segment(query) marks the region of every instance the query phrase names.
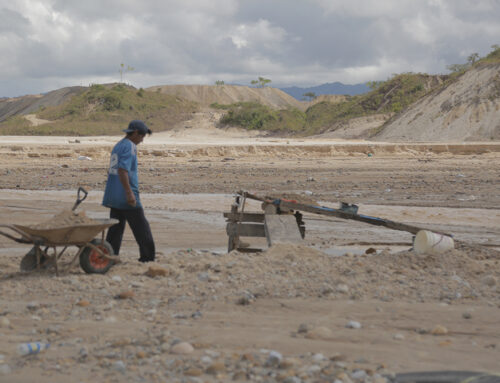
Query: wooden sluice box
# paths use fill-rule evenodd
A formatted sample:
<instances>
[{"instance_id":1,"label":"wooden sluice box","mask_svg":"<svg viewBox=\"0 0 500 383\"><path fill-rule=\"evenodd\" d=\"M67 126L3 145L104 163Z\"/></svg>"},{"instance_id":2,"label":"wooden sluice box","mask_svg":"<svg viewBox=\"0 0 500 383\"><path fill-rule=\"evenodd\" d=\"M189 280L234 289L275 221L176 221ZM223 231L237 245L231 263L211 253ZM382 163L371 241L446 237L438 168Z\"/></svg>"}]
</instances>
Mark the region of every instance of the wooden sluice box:
<instances>
[{"instance_id":1,"label":"wooden sluice box","mask_svg":"<svg viewBox=\"0 0 500 383\"><path fill-rule=\"evenodd\" d=\"M235 195L235 200L231 207L231 212L223 212L227 222L226 230L228 235L228 252L235 250L246 252L257 252L263 249L249 247L246 242L241 240L241 237L265 237L269 247L275 244L282 243L300 243L305 235L305 225L302 219L302 214L298 211L293 212L293 210L280 208L280 206L264 200L247 192L242 192ZM246 212L245 209L247 199L261 201L262 212Z\"/></svg>"}]
</instances>

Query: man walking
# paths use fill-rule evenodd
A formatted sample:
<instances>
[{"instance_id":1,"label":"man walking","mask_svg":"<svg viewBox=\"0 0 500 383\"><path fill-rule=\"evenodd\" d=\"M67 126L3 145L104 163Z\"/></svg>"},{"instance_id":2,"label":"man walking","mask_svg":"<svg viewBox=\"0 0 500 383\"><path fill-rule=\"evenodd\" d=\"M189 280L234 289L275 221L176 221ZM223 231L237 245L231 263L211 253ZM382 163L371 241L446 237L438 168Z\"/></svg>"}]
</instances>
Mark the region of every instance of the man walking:
<instances>
[{"instance_id":1,"label":"man walking","mask_svg":"<svg viewBox=\"0 0 500 383\"><path fill-rule=\"evenodd\" d=\"M106 239L111 245L114 251L115 255L119 255L122 240L126 222L129 224L140 250L139 262L149 262L155 260L155 246L151 231L150 226L144 214L139 195L137 164L137 147L143 140L146 134L152 134L151 130L141 120L132 120L124 131L127 135L115 145L112 151L107 181L102 204L110 209L110 217L120 221L109 228Z\"/></svg>"}]
</instances>

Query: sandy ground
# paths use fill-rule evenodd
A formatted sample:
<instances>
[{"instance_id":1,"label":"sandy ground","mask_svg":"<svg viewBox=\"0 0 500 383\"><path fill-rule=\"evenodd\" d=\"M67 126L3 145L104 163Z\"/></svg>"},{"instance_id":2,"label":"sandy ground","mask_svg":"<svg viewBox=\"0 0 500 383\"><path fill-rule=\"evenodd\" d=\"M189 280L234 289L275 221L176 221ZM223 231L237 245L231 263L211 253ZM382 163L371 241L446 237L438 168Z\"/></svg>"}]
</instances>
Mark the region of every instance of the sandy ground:
<instances>
[{"instance_id":1,"label":"sandy ground","mask_svg":"<svg viewBox=\"0 0 500 383\"><path fill-rule=\"evenodd\" d=\"M246 135L238 131L204 130L155 134L140 146L141 197L151 224L158 251L157 260L162 276L148 276L149 265L138 264L138 248L128 228L120 257L123 261L104 275L86 275L77 265L57 277L52 269L27 274L19 272L19 261L30 248L0 236L0 382L65 382L70 381L191 382L240 380L298 382L302 381L383 382L388 375L411 371L456 370L499 372L500 246L500 195L499 191L500 144L375 144L357 141L270 139ZM36 224L73 205L79 184L91 190L81 208L92 218L106 218L107 212L100 204L110 149L118 138L2 137L0 141L0 224ZM229 210L235 192L241 189L264 195L302 194L335 208L339 201L357 202L361 213L453 233L455 240L484 246L463 246L438 256L418 255L410 251L413 235L360 223L305 213L306 237L301 246L280 245L268 249L265 239L247 239L252 246L264 249L264 253L228 253L223 212ZM50 342L52 347L40 354L26 357L16 355L17 344L32 341ZM246 211L260 211L260 203L250 202Z\"/></svg>"}]
</instances>

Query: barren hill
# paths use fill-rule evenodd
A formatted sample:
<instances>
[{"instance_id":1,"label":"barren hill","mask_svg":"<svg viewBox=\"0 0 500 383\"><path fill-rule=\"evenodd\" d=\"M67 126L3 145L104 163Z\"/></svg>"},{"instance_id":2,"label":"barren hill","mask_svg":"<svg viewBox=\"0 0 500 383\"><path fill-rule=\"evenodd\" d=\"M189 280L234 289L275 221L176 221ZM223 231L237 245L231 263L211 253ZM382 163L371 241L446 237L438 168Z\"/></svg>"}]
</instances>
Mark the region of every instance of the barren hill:
<instances>
[{"instance_id":1,"label":"barren hill","mask_svg":"<svg viewBox=\"0 0 500 383\"><path fill-rule=\"evenodd\" d=\"M383 141L410 141L414 142L433 141L443 142L450 141L487 141L500 139L500 64L489 64L473 68L467 71L453 83L439 91L434 92L423 98L411 106L405 111L387 124L374 139Z\"/></svg>"},{"instance_id":2,"label":"barren hill","mask_svg":"<svg viewBox=\"0 0 500 383\"><path fill-rule=\"evenodd\" d=\"M231 104L239 102L243 102L254 101L273 108L280 109L286 108L290 106L303 110L307 107L307 103L300 102L291 96L277 88L266 87L260 88L253 88L245 86L229 85L166 85L162 86L155 86L145 89L148 91L158 91L166 94L173 95L186 100L195 102L203 106L208 106L213 103L226 104Z\"/></svg>"},{"instance_id":3,"label":"barren hill","mask_svg":"<svg viewBox=\"0 0 500 383\"><path fill-rule=\"evenodd\" d=\"M0 122L6 120L8 117L21 114L22 115L26 115L38 111L41 107L56 106L68 100L73 96L81 93L87 89L86 87L76 86L71 87L67 87L52 91L45 94L33 95L29 95L20 97L0 99Z\"/></svg>"}]
</instances>

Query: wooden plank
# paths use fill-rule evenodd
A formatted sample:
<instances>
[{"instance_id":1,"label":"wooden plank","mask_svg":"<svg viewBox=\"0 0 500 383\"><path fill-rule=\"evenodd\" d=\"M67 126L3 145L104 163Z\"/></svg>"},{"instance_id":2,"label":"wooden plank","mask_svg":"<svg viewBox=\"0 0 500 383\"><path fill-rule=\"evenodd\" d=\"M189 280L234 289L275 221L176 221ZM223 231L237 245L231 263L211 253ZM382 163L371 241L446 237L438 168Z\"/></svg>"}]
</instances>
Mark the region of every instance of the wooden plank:
<instances>
[{"instance_id":1,"label":"wooden plank","mask_svg":"<svg viewBox=\"0 0 500 383\"><path fill-rule=\"evenodd\" d=\"M421 230L428 230L424 228L392 221L385 219L347 212L337 209L308 205L297 203L293 203L285 201L280 201L280 205L291 209L324 215L337 217L345 219L349 219L367 223L372 225L383 226L395 230L406 231L415 234ZM431 231L445 235L450 236L450 234L438 232L434 230Z\"/></svg>"},{"instance_id":2,"label":"wooden plank","mask_svg":"<svg viewBox=\"0 0 500 383\"><path fill-rule=\"evenodd\" d=\"M229 236L234 235L234 236L249 237L266 237L264 225L262 224L253 224L245 223L241 224L229 222L226 227L226 231Z\"/></svg>"},{"instance_id":3,"label":"wooden plank","mask_svg":"<svg viewBox=\"0 0 500 383\"><path fill-rule=\"evenodd\" d=\"M283 215L271 214L265 216L265 222L264 222L266 238L269 246L280 243L299 243L303 240L297 224L296 217L293 215Z\"/></svg>"},{"instance_id":4,"label":"wooden plank","mask_svg":"<svg viewBox=\"0 0 500 383\"><path fill-rule=\"evenodd\" d=\"M264 213L242 213L244 214L238 213L224 212L223 215L228 221L238 222L238 221L242 220L242 222L250 222L263 223L264 221Z\"/></svg>"}]
</instances>

